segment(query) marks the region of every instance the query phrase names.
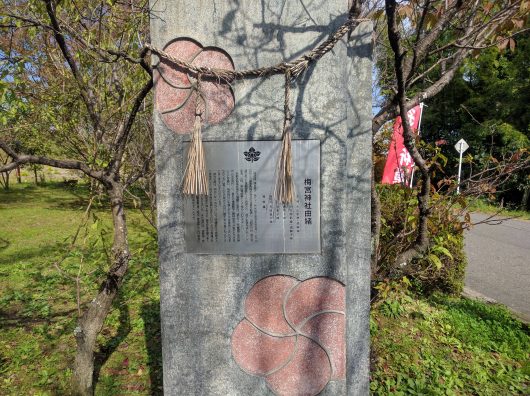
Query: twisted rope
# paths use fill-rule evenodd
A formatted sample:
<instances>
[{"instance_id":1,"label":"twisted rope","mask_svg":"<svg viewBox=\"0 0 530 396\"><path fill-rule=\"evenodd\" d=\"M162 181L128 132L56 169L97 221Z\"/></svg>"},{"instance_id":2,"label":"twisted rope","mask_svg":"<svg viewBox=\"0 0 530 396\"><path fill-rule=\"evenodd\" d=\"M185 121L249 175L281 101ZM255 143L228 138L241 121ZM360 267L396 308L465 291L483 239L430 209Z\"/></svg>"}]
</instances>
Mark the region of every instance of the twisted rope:
<instances>
[{"instance_id":1,"label":"twisted rope","mask_svg":"<svg viewBox=\"0 0 530 396\"><path fill-rule=\"evenodd\" d=\"M273 75L289 73L293 79L297 79L309 66L313 62L317 61L324 55L333 49L336 44L348 33L356 28L359 23L363 21L368 21L371 19L363 18L358 19L350 17L327 40L306 54L290 62L284 62L271 66L245 70L235 70L205 67L194 65L188 62L173 56L156 47L151 44L146 44L145 48L158 56L159 58L164 59L192 73L201 75L206 78L213 78L227 82L249 78L268 77Z\"/></svg>"}]
</instances>

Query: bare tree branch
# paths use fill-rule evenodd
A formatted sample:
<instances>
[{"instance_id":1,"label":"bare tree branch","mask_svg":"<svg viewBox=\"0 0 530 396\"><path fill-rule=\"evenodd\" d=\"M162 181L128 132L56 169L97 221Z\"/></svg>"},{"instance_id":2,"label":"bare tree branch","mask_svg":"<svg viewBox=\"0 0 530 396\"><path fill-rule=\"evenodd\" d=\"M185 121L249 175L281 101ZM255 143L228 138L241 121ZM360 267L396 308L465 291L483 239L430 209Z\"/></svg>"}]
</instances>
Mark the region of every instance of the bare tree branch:
<instances>
[{"instance_id":1,"label":"bare tree branch","mask_svg":"<svg viewBox=\"0 0 530 396\"><path fill-rule=\"evenodd\" d=\"M418 64L426 57L428 48L437 40L446 28L446 27L459 11L462 6L462 0L453 2L448 10L440 17L435 26L431 29L427 35L426 35L416 43L413 49L413 56L405 60L403 66L403 71L408 81L412 76ZM421 23L418 27L419 30L424 28L423 24L426 19L422 19Z\"/></svg>"},{"instance_id":2,"label":"bare tree branch","mask_svg":"<svg viewBox=\"0 0 530 396\"><path fill-rule=\"evenodd\" d=\"M463 61L469 54L471 50L485 48L496 44L486 45L498 25L514 17L519 11L520 1L513 2L490 16L483 22L477 20L476 15L480 2L464 2L460 0L456 0L448 5L448 9L444 12L435 26L412 47L412 56L403 55L403 70L406 77L405 88L409 89L419 82L436 69L436 64L441 63L441 59L437 61L426 70L422 71L418 67L426 58L447 50L454 50L442 58L449 65L430 86L426 88L407 101L408 110L421 102L438 94L443 88L449 84L458 71ZM372 132L375 136L384 123L396 117L399 113L397 96L393 95L382 107L372 120ZM434 49L430 48L454 22L454 20L462 21L463 25L455 28L460 31L459 38L441 47ZM521 29L516 34L528 29Z\"/></svg>"},{"instance_id":3,"label":"bare tree branch","mask_svg":"<svg viewBox=\"0 0 530 396\"><path fill-rule=\"evenodd\" d=\"M148 173L150 164L151 164L154 157L154 149L152 149L149 153L147 157L144 159L142 167L136 173L132 173L129 177L124 184L126 189L137 181L143 176Z\"/></svg>"},{"instance_id":4,"label":"bare tree branch","mask_svg":"<svg viewBox=\"0 0 530 396\"><path fill-rule=\"evenodd\" d=\"M109 168L112 172L116 172L119 170L125 150L128 138L132 128L133 124L141 105L150 91L153 85L153 80L151 76L142 89L135 98L134 103L125 121L118 132L115 142L115 150L112 161Z\"/></svg>"},{"instance_id":5,"label":"bare tree branch","mask_svg":"<svg viewBox=\"0 0 530 396\"><path fill-rule=\"evenodd\" d=\"M73 169L81 171L87 175L105 183L109 181L108 177L101 171L94 170L84 163L80 161L55 159L36 155L26 155L22 154L20 155L10 148L6 142L0 140L0 148L13 158L13 161L1 167L0 168L0 173L10 171L23 164L36 164L47 165L53 167L65 169Z\"/></svg>"},{"instance_id":6,"label":"bare tree branch","mask_svg":"<svg viewBox=\"0 0 530 396\"><path fill-rule=\"evenodd\" d=\"M73 57L67 44L59 22L56 15L56 11L53 0L45 0L46 8L53 30L55 39L64 57L70 68L79 88L80 94L86 107L96 133L100 130L100 119L95 106L92 93L91 93L87 84L84 80Z\"/></svg>"}]
</instances>

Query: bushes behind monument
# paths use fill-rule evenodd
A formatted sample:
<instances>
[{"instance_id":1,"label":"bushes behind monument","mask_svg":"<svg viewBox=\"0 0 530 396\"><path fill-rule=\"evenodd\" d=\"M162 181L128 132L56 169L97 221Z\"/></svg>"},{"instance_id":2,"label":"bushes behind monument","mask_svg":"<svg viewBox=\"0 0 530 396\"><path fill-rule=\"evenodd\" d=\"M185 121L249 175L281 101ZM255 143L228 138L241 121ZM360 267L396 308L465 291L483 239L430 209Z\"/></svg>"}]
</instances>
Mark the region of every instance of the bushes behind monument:
<instances>
[{"instance_id":1,"label":"bushes behind monument","mask_svg":"<svg viewBox=\"0 0 530 396\"><path fill-rule=\"evenodd\" d=\"M464 217L453 199L434 193L431 200L432 210L428 223L430 239L430 244L428 249L423 255L404 266L396 262L398 255L410 247L414 241L418 224L418 210L416 194L416 190L403 187L399 185L377 186L380 194L381 204L381 230L378 257L378 263L372 266L372 279L375 283L390 279L401 279L404 275L409 279L415 289L421 292L429 294L435 291L440 291L450 294L460 294L464 284L465 268L467 263L464 251L464 227L468 220Z\"/></svg>"}]
</instances>

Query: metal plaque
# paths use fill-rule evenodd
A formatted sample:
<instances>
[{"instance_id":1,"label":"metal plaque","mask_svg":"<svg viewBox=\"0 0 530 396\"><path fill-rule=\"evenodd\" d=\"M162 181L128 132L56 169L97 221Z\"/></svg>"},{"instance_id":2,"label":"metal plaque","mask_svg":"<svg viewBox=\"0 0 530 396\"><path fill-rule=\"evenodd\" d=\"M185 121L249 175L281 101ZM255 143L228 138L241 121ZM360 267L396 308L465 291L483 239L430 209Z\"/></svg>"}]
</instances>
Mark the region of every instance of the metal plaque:
<instances>
[{"instance_id":1,"label":"metal plaque","mask_svg":"<svg viewBox=\"0 0 530 396\"><path fill-rule=\"evenodd\" d=\"M281 204L274 199L277 160L281 149L281 141L252 141L204 142L209 184L209 196L186 197L184 204L185 233L186 251L190 253L210 253L243 254L266 253L320 253L320 140L293 140L292 145L295 198L293 204Z\"/></svg>"}]
</instances>

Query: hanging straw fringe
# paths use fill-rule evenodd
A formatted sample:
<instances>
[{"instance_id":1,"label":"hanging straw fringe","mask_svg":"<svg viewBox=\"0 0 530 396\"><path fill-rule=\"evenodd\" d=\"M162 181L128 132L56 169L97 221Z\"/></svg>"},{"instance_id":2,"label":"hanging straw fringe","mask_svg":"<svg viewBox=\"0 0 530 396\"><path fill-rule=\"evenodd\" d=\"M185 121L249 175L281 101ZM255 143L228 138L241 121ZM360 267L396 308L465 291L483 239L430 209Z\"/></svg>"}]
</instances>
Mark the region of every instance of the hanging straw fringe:
<instances>
[{"instance_id":1,"label":"hanging straw fringe","mask_svg":"<svg viewBox=\"0 0 530 396\"><path fill-rule=\"evenodd\" d=\"M182 189L183 195L208 195L208 180L206 170L205 157L201 131L202 127L202 111L200 108L200 102L202 98L200 91L200 74L197 78L196 89L197 100L196 101L196 110L194 127L192 135L192 139L188 151L187 162L184 174Z\"/></svg>"},{"instance_id":2,"label":"hanging straw fringe","mask_svg":"<svg viewBox=\"0 0 530 396\"><path fill-rule=\"evenodd\" d=\"M275 199L283 203L292 203L294 198L294 190L292 164L292 148L291 125L291 121L293 117L290 108L290 98L291 74L288 70L285 74L284 121L283 125L282 144L281 151L279 157L276 171L277 175L275 190Z\"/></svg>"}]
</instances>

